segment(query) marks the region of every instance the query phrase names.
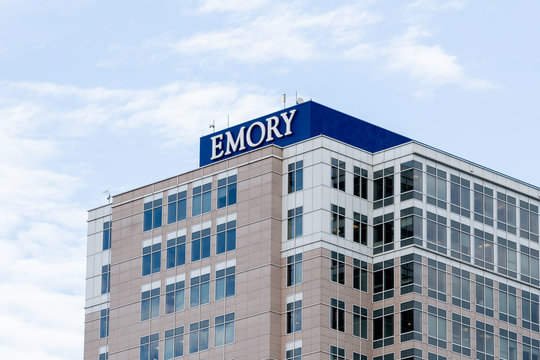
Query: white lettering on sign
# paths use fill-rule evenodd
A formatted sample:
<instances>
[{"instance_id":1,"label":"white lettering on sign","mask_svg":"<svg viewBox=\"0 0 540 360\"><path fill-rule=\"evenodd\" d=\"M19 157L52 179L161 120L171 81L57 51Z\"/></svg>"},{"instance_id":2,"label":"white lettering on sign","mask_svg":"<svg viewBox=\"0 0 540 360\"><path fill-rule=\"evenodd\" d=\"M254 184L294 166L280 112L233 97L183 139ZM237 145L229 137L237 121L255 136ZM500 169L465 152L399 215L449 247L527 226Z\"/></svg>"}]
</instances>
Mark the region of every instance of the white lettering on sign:
<instances>
[{"instance_id":1,"label":"white lettering on sign","mask_svg":"<svg viewBox=\"0 0 540 360\"><path fill-rule=\"evenodd\" d=\"M220 158L224 155L230 155L237 151L241 151L246 149L245 142L249 146L253 148L257 147L266 142L268 142L293 134L291 127L292 121L296 112L295 108L288 113L286 112L280 114L281 120L278 116L273 116L266 119L266 123L259 121L254 122L246 129L243 125L238 132L236 139L230 131L211 137L212 155L211 160L216 160ZM253 138L253 131L255 127L259 127L260 131L260 137ZM282 119L285 124L285 132L281 133L278 128ZM225 150L223 144L224 139L225 134Z\"/></svg>"}]
</instances>

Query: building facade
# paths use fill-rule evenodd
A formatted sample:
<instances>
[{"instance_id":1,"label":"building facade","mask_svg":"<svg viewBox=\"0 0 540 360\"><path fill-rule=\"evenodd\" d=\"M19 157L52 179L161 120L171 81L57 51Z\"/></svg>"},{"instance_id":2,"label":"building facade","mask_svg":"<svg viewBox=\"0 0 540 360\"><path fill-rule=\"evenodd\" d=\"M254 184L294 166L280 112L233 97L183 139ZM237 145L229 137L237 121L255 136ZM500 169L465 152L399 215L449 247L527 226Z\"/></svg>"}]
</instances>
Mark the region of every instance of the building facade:
<instances>
[{"instance_id":1,"label":"building facade","mask_svg":"<svg viewBox=\"0 0 540 360\"><path fill-rule=\"evenodd\" d=\"M154 359L281 359L382 360L405 359L540 359L539 280L539 188L525 183L310 101L201 138L201 168L114 196L112 203L89 211L84 360Z\"/></svg>"}]
</instances>

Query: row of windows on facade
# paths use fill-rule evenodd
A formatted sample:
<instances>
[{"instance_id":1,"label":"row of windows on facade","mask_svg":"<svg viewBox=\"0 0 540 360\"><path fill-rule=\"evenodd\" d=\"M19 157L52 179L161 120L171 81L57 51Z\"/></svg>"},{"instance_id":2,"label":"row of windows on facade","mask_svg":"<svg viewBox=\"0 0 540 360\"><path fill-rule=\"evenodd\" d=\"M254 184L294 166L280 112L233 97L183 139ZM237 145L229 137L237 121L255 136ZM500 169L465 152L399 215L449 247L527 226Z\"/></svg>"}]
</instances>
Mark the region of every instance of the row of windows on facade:
<instances>
[{"instance_id":1,"label":"row of windows on facade","mask_svg":"<svg viewBox=\"0 0 540 360\"><path fill-rule=\"evenodd\" d=\"M215 247L215 254L218 255L236 249L236 220L225 222L216 226ZM191 255L190 257L192 263L211 256L211 230L209 227L191 233ZM186 264L186 234L180 236L167 239L166 258L166 268L169 269ZM161 271L161 243L145 246L142 250L142 276Z\"/></svg>"},{"instance_id":2,"label":"row of windows on facade","mask_svg":"<svg viewBox=\"0 0 540 360\"><path fill-rule=\"evenodd\" d=\"M495 344L495 338L499 339L499 355L498 359L505 360L536 360L540 359L540 354L539 341L525 336L522 337L521 352L519 352L517 338L517 334L501 328L498 336L494 334L492 326L481 322L477 322L476 337L476 359L483 360L494 360ZM459 358L471 356L470 339L470 333L471 329L468 324L462 326L454 320L452 323L452 337L453 341L452 348L453 352L460 354ZM428 352L427 357L423 357L423 350L418 348L412 348L400 351L399 359L406 360L447 360L447 358L434 352ZM330 345L330 360L342 360L351 359L346 357L345 349ZM374 357L374 360L394 360L394 353L384 353L386 354ZM367 356L359 354L353 352L352 360L367 360ZM433 321L433 333L439 333L438 324ZM299 360L301 357L295 358L286 358L289 359ZM459 317L459 315L453 314L453 316Z\"/></svg>"},{"instance_id":3,"label":"row of windows on facade","mask_svg":"<svg viewBox=\"0 0 540 360\"><path fill-rule=\"evenodd\" d=\"M401 209L400 232L401 247L415 244L443 254L451 256L465 262L471 262L488 270L496 271L502 274L513 278L517 278L537 286L540 284L540 274L539 251L498 236L496 243L493 234L479 229L472 229L467 225L427 211L425 220L422 209L414 208ZM395 226L394 212L373 218L373 254L394 250ZM331 203L331 233L345 238L345 209ZM353 229L353 241L364 245L368 245L367 234L367 217L354 212ZM424 238L423 231L423 224L426 220L426 233ZM294 220L288 220L294 224Z\"/></svg>"},{"instance_id":4,"label":"row of windows on facade","mask_svg":"<svg viewBox=\"0 0 540 360\"><path fill-rule=\"evenodd\" d=\"M216 255L231 251L236 249L236 221L233 220L219 225L217 227L215 251ZM183 235L167 239L166 258L166 268L170 269L175 267L184 265L186 262L186 236ZM210 227L199 231L192 232L191 251L191 261L195 262L205 258L209 258L211 252ZM142 276L144 276L161 271L161 243L149 245L144 247L142 251ZM101 282L101 294L110 293L110 265L102 265Z\"/></svg>"},{"instance_id":5,"label":"row of windows on facade","mask_svg":"<svg viewBox=\"0 0 540 360\"><path fill-rule=\"evenodd\" d=\"M494 204L496 204L496 214L497 228L517 235L518 214L519 222L520 236L538 243L539 233L539 217L538 206L521 200L518 207L516 197L498 192L495 200L493 188L474 183L472 190L470 181L454 175L450 175L450 199L448 198L447 172L426 165L426 189L423 188L423 164L417 161L409 161L401 165L400 183L401 201L413 198L423 200L423 193L427 203L447 210L448 200L450 200L450 211L471 218L471 191L473 191L474 219L487 225L494 226L495 217ZM394 168L390 167L385 169L374 172L373 189L374 209L393 204L394 188ZM332 158L331 179L331 186L336 189L345 191L345 162ZM354 185L353 190L354 195L367 199L367 171L356 167L355 166L353 176Z\"/></svg>"},{"instance_id":6,"label":"row of windows on facade","mask_svg":"<svg viewBox=\"0 0 540 360\"><path fill-rule=\"evenodd\" d=\"M422 271L426 269L428 278L427 291L427 296L442 302L450 301L454 305L469 310L472 304L476 312L490 317L497 317L501 320L514 325L518 325L536 332L540 332L540 312L539 295L522 289L520 298L515 287L502 283L498 283L498 292L495 288L495 282L480 275L475 275L475 281L471 280L471 273L452 266L451 273L446 272L447 264L428 258L428 266L423 265L421 256L416 254L409 254L401 257L400 267L395 267L393 258L373 265L373 302L394 297L394 276L396 269L400 270L400 295L411 293L423 294ZM330 280L345 285L345 255L332 251L330 265ZM356 260L353 269L353 287L367 292L367 265ZM516 307L517 301L521 299L521 322L518 322ZM471 304L471 288L475 289L474 295L475 303ZM497 313L494 308L494 300L498 300L499 307ZM450 276L450 294L447 288L447 280Z\"/></svg>"},{"instance_id":7,"label":"row of windows on facade","mask_svg":"<svg viewBox=\"0 0 540 360\"><path fill-rule=\"evenodd\" d=\"M201 352L209 349L210 339L210 321L208 319L190 324L188 336L188 353L193 354ZM218 347L233 343L235 339L234 313L228 313L214 318L214 347ZM176 328L164 331L163 358L166 360L182 357L184 354L184 325ZM140 360L160 360L160 334L156 333L151 335L140 338Z\"/></svg>"},{"instance_id":8,"label":"row of windows on facade","mask_svg":"<svg viewBox=\"0 0 540 360\"><path fill-rule=\"evenodd\" d=\"M193 308L210 303L210 273L206 273L198 276L191 277L190 283L189 307ZM235 265L215 271L215 302L235 295ZM169 314L185 310L185 281L183 280L175 283L167 284L165 288L165 304L164 313ZM160 316L161 290L160 286L141 293L141 321L155 318Z\"/></svg>"},{"instance_id":9,"label":"row of windows on facade","mask_svg":"<svg viewBox=\"0 0 540 360\"><path fill-rule=\"evenodd\" d=\"M212 183L206 183L192 188L192 201L191 216L196 216L212 211ZM237 175L233 175L218 181L216 210L237 203ZM177 193L168 195L167 212L167 222L168 224L187 219L187 191L184 190ZM163 213L162 208L164 199L160 198L144 203L143 222L143 231L148 231L162 226L162 221Z\"/></svg>"}]
</instances>

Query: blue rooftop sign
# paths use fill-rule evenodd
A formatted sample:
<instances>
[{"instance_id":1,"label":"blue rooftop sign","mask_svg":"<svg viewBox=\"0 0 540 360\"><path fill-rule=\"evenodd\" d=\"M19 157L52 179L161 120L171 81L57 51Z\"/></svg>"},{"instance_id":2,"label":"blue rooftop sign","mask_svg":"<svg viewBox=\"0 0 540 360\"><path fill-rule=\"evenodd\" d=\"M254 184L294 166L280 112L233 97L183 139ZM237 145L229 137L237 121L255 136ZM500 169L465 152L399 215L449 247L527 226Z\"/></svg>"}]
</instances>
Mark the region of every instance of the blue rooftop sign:
<instances>
[{"instance_id":1,"label":"blue rooftop sign","mask_svg":"<svg viewBox=\"0 0 540 360\"><path fill-rule=\"evenodd\" d=\"M200 138L200 167L219 161L271 144L283 147L320 135L324 135L370 152L375 152L411 141L411 139L332 109L312 101L303 103L211 134Z\"/></svg>"}]
</instances>

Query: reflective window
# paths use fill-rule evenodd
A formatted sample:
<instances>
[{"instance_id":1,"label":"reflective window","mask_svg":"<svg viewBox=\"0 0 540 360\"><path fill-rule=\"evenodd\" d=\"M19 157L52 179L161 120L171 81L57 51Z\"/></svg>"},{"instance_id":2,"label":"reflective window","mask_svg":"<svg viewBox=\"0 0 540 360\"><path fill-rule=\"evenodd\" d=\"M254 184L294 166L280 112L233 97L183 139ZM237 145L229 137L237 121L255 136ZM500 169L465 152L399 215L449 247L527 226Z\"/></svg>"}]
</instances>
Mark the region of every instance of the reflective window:
<instances>
[{"instance_id":1,"label":"reflective window","mask_svg":"<svg viewBox=\"0 0 540 360\"><path fill-rule=\"evenodd\" d=\"M236 250L236 220L232 220L225 223L219 224L217 225L216 242L216 254L220 254L229 251Z\"/></svg>"},{"instance_id":2,"label":"reflective window","mask_svg":"<svg viewBox=\"0 0 540 360\"><path fill-rule=\"evenodd\" d=\"M331 162L331 184L332 188L339 189L337 190L345 191L345 161L340 161L332 157Z\"/></svg>"},{"instance_id":3,"label":"reflective window","mask_svg":"<svg viewBox=\"0 0 540 360\"><path fill-rule=\"evenodd\" d=\"M203 321L190 324L189 343L189 354L195 353L201 351L207 350L209 345L209 320L203 320Z\"/></svg>"},{"instance_id":4,"label":"reflective window","mask_svg":"<svg viewBox=\"0 0 540 360\"><path fill-rule=\"evenodd\" d=\"M218 180L217 203L217 209L222 208L231 205L236 204L237 198L237 175L234 175L224 178Z\"/></svg>"},{"instance_id":5,"label":"reflective window","mask_svg":"<svg viewBox=\"0 0 540 360\"><path fill-rule=\"evenodd\" d=\"M233 343L235 338L234 313L228 313L228 314L216 317L215 320L215 345L216 347Z\"/></svg>"},{"instance_id":6,"label":"reflective window","mask_svg":"<svg viewBox=\"0 0 540 360\"><path fill-rule=\"evenodd\" d=\"M332 234L337 235L344 238L345 236L345 209L336 205L332 204L331 207L331 228Z\"/></svg>"},{"instance_id":7,"label":"reflective window","mask_svg":"<svg viewBox=\"0 0 540 360\"><path fill-rule=\"evenodd\" d=\"M302 253L293 255L287 257L287 286L296 285L302 283L302 266L303 268L302 261Z\"/></svg>"},{"instance_id":8,"label":"reflective window","mask_svg":"<svg viewBox=\"0 0 540 360\"><path fill-rule=\"evenodd\" d=\"M209 227L204 229L192 232L191 253L191 260L192 262L200 260L206 258L210 257L210 235L211 231Z\"/></svg>"},{"instance_id":9,"label":"reflective window","mask_svg":"<svg viewBox=\"0 0 540 360\"><path fill-rule=\"evenodd\" d=\"M168 196L168 224L169 224L186 219L187 195L187 191L183 190Z\"/></svg>"},{"instance_id":10,"label":"reflective window","mask_svg":"<svg viewBox=\"0 0 540 360\"><path fill-rule=\"evenodd\" d=\"M290 193L304 189L303 188L303 161L297 161L299 162L288 164L288 193Z\"/></svg>"},{"instance_id":11,"label":"reflective window","mask_svg":"<svg viewBox=\"0 0 540 360\"><path fill-rule=\"evenodd\" d=\"M144 203L143 226L143 231L147 231L152 229L157 228L162 226L162 204L163 200L160 198L155 200L146 202Z\"/></svg>"},{"instance_id":12,"label":"reflective window","mask_svg":"<svg viewBox=\"0 0 540 360\"><path fill-rule=\"evenodd\" d=\"M343 285L345 284L345 256L336 252L332 251L331 254L331 275L330 277L331 281L336 282Z\"/></svg>"},{"instance_id":13,"label":"reflective window","mask_svg":"<svg viewBox=\"0 0 540 360\"><path fill-rule=\"evenodd\" d=\"M210 274L206 273L199 276L195 276L191 278L190 283L191 281L190 296L190 306L191 308L195 307L209 303L209 286Z\"/></svg>"},{"instance_id":14,"label":"reflective window","mask_svg":"<svg viewBox=\"0 0 540 360\"><path fill-rule=\"evenodd\" d=\"M344 301L338 300L334 298L330 298L330 328L341 332L345 332L345 305Z\"/></svg>"},{"instance_id":15,"label":"reflective window","mask_svg":"<svg viewBox=\"0 0 540 360\"><path fill-rule=\"evenodd\" d=\"M298 207L294 209L288 210L287 229L287 239L291 239L302 236L302 223L303 223L302 219L303 207Z\"/></svg>"},{"instance_id":16,"label":"reflective window","mask_svg":"<svg viewBox=\"0 0 540 360\"><path fill-rule=\"evenodd\" d=\"M100 313L100 333L99 337L101 338L105 338L109 336L109 309L102 309Z\"/></svg>"},{"instance_id":17,"label":"reflective window","mask_svg":"<svg viewBox=\"0 0 540 360\"><path fill-rule=\"evenodd\" d=\"M183 235L177 236L173 233L171 237L168 237L167 243L166 258L167 266L166 264L167 269L175 267L184 265L186 260L186 240L185 229Z\"/></svg>"},{"instance_id":18,"label":"reflective window","mask_svg":"<svg viewBox=\"0 0 540 360\"><path fill-rule=\"evenodd\" d=\"M159 360L159 333L156 333L149 336L142 337L140 340L140 360Z\"/></svg>"},{"instance_id":19,"label":"reflective window","mask_svg":"<svg viewBox=\"0 0 540 360\"><path fill-rule=\"evenodd\" d=\"M215 300L217 301L225 298L230 297L235 295L235 266L230 266L223 269L216 270L215 296Z\"/></svg>"},{"instance_id":20,"label":"reflective window","mask_svg":"<svg viewBox=\"0 0 540 360\"><path fill-rule=\"evenodd\" d=\"M177 282L166 285L165 306L165 314L168 314L176 312L183 311L185 307L185 281L182 280Z\"/></svg>"},{"instance_id":21,"label":"reflective window","mask_svg":"<svg viewBox=\"0 0 540 360\"><path fill-rule=\"evenodd\" d=\"M184 344L184 328L185 327L181 326L174 329L166 330L165 333L165 343L164 356L165 360L168 360L183 356Z\"/></svg>"},{"instance_id":22,"label":"reflective window","mask_svg":"<svg viewBox=\"0 0 540 360\"><path fill-rule=\"evenodd\" d=\"M143 291L141 295L141 321L143 321L154 318L159 317L160 311L160 288L159 287L149 290Z\"/></svg>"},{"instance_id":23,"label":"reflective window","mask_svg":"<svg viewBox=\"0 0 540 360\"><path fill-rule=\"evenodd\" d=\"M368 174L367 170L354 166L353 183L353 194L360 197L364 199L368 198L367 194L368 190Z\"/></svg>"},{"instance_id":24,"label":"reflective window","mask_svg":"<svg viewBox=\"0 0 540 360\"><path fill-rule=\"evenodd\" d=\"M287 303L287 328L286 330L288 334L302 330L302 300L298 300L296 301Z\"/></svg>"}]
</instances>

